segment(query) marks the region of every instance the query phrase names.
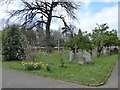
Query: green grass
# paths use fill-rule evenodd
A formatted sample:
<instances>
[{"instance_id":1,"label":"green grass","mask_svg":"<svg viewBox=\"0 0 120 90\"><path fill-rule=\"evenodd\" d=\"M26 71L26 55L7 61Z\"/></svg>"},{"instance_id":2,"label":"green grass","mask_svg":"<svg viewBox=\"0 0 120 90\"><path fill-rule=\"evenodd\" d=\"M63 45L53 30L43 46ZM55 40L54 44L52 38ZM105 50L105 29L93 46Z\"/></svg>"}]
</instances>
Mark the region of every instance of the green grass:
<instances>
[{"instance_id":1,"label":"green grass","mask_svg":"<svg viewBox=\"0 0 120 90\"><path fill-rule=\"evenodd\" d=\"M2 55L0 55L0 66L2 66Z\"/></svg>"},{"instance_id":2,"label":"green grass","mask_svg":"<svg viewBox=\"0 0 120 90\"><path fill-rule=\"evenodd\" d=\"M111 71L115 65L116 64L118 55L107 56L103 56L95 59L93 60L94 64L89 64L79 65L75 63L72 63L68 62L67 57L67 52L64 52L61 56L60 53L53 52L55 53L45 55L41 55L36 61L39 61L50 64L53 63L52 69L53 70L49 72L44 69L38 70L33 70L29 71L28 69L28 71L24 69L21 63L21 61L3 61L2 63L3 67L10 68L10 69L14 69L26 72L31 73L42 76L47 77L48 77L61 80L72 82L86 84L99 84L103 82L106 82ZM60 68L59 65L60 65L60 61L61 57L63 59L65 63L65 67L64 68Z\"/></svg>"},{"instance_id":3,"label":"green grass","mask_svg":"<svg viewBox=\"0 0 120 90\"><path fill-rule=\"evenodd\" d=\"M58 54L65 53L69 53L71 51L69 50L66 50L62 51L55 51L54 53Z\"/></svg>"},{"instance_id":4,"label":"green grass","mask_svg":"<svg viewBox=\"0 0 120 90\"><path fill-rule=\"evenodd\" d=\"M0 31L0 56L2 54L2 31ZM1 66L1 63L0 63ZM0 61L0 62L2 62Z\"/></svg>"}]
</instances>

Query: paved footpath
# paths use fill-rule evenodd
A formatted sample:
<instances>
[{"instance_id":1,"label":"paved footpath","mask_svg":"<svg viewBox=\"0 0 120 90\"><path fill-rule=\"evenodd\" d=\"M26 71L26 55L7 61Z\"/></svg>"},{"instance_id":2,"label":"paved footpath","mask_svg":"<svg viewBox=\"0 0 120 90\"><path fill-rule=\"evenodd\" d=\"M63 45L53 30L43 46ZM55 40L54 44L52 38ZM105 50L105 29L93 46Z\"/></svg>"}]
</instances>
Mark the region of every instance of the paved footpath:
<instances>
[{"instance_id":1,"label":"paved footpath","mask_svg":"<svg viewBox=\"0 0 120 90\"><path fill-rule=\"evenodd\" d=\"M0 73L2 70L2 88L94 88L96 87L91 87L78 84L71 83L62 81L61 80L57 80L49 78L38 76L30 74L24 72L16 71L18 70L13 70L2 68L0 66ZM108 84L106 84L102 86L96 88L117 88L118 86L118 70L117 66L118 66L117 64L112 74L107 83Z\"/></svg>"}]
</instances>

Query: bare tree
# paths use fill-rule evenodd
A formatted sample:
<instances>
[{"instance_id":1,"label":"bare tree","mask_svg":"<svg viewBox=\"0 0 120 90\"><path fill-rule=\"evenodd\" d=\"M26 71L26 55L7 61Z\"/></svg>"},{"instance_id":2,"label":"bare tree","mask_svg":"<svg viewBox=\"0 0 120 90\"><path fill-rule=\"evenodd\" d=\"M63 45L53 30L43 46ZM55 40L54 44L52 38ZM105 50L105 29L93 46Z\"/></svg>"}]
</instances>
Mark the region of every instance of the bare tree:
<instances>
[{"instance_id":1,"label":"bare tree","mask_svg":"<svg viewBox=\"0 0 120 90\"><path fill-rule=\"evenodd\" d=\"M37 24L38 25L42 23L46 24L45 25L46 31L46 45L49 51L50 45L51 47L50 42L50 26L52 18L57 18L62 20L66 28L67 26L68 28L67 22L66 24L65 18L62 14L60 15L53 15L54 10L57 6L61 6L63 9L64 7L64 9L71 18L74 19L76 18L74 11L75 10L79 8L81 6L73 2L67 1L69 2L62 2L59 0L53 0L50 2L45 1L47 0L31 0L33 1L25 0L19 0L22 2L23 6L22 6L23 8L19 10L15 10L10 12L11 16L10 15L10 19L15 16L19 16L19 19L22 19L22 23L24 20L24 24L23 22L22 25L26 25L29 24L34 21L33 26L34 28ZM6 0L9 2L10 2L10 0ZM44 17L45 19L43 20L42 18ZM37 19L34 18L38 17L37 18ZM11 0L14 1L16 0Z\"/></svg>"}]
</instances>

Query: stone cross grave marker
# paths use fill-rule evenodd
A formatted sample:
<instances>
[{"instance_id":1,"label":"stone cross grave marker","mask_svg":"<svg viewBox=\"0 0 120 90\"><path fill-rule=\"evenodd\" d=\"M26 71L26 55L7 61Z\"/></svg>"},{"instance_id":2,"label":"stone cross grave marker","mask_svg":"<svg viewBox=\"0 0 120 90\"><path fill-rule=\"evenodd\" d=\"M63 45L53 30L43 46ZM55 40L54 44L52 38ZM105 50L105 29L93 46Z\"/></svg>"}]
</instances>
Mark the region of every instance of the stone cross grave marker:
<instances>
[{"instance_id":1,"label":"stone cross grave marker","mask_svg":"<svg viewBox=\"0 0 120 90\"><path fill-rule=\"evenodd\" d=\"M75 53L77 53L78 46L75 44L74 49L75 47Z\"/></svg>"},{"instance_id":2,"label":"stone cross grave marker","mask_svg":"<svg viewBox=\"0 0 120 90\"><path fill-rule=\"evenodd\" d=\"M75 50L74 53L74 61L75 59L77 64L77 57L78 47L75 43L74 50Z\"/></svg>"}]
</instances>

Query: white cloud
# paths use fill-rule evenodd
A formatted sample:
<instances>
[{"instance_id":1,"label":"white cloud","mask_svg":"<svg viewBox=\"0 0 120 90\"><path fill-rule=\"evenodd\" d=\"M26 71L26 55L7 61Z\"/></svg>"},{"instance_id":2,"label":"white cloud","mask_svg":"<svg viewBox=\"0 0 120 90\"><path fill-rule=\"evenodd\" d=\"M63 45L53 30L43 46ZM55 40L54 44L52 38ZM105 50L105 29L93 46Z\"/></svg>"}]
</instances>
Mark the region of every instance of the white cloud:
<instances>
[{"instance_id":1,"label":"white cloud","mask_svg":"<svg viewBox=\"0 0 120 90\"><path fill-rule=\"evenodd\" d=\"M4 18L9 14L1 10L0 13L0 18L2 19Z\"/></svg>"},{"instance_id":2,"label":"white cloud","mask_svg":"<svg viewBox=\"0 0 120 90\"><path fill-rule=\"evenodd\" d=\"M70 1L81 2L119 2L119 0L72 0Z\"/></svg>"},{"instance_id":3,"label":"white cloud","mask_svg":"<svg viewBox=\"0 0 120 90\"><path fill-rule=\"evenodd\" d=\"M3 24L3 19L7 18L8 15L9 14L1 10L0 13L0 30L2 30L5 26L4 22Z\"/></svg>"},{"instance_id":4,"label":"white cloud","mask_svg":"<svg viewBox=\"0 0 120 90\"><path fill-rule=\"evenodd\" d=\"M103 2L107 3L112 2L117 2L120 0L83 0L85 1L81 0L72 0L75 1L81 1L82 3L82 7L79 9L81 10L76 12L78 17L78 20L76 21L72 21L72 22L77 28L81 28L84 32L85 31L91 32L94 27L96 27L96 23L100 24L107 23L109 24L107 25L111 28L109 29L117 29L118 25L118 7L117 5L113 7L105 7L97 13L90 13L92 12L87 10L89 10L89 6L91 2ZM55 29L59 27L56 27L57 24L53 24L52 26L51 24L52 30L55 26ZM68 17L64 18L69 22L71 22L69 18ZM60 11L62 11L64 15L66 15L62 10ZM77 32L77 31L78 30L74 31Z\"/></svg>"},{"instance_id":5,"label":"white cloud","mask_svg":"<svg viewBox=\"0 0 120 90\"><path fill-rule=\"evenodd\" d=\"M55 24L51 24L50 27L52 30L58 30L59 26L60 25L53 23Z\"/></svg>"},{"instance_id":6,"label":"white cloud","mask_svg":"<svg viewBox=\"0 0 120 90\"><path fill-rule=\"evenodd\" d=\"M91 32L94 28L96 25L97 22L99 24L108 23L108 25L110 28L111 29L117 29L118 25L118 6L117 5L113 7L106 7L104 8L99 12L95 14L88 12L90 11L81 14L79 15L80 19L79 17L79 22L80 23L76 22L76 26L80 28L84 31L88 31Z\"/></svg>"}]
</instances>

